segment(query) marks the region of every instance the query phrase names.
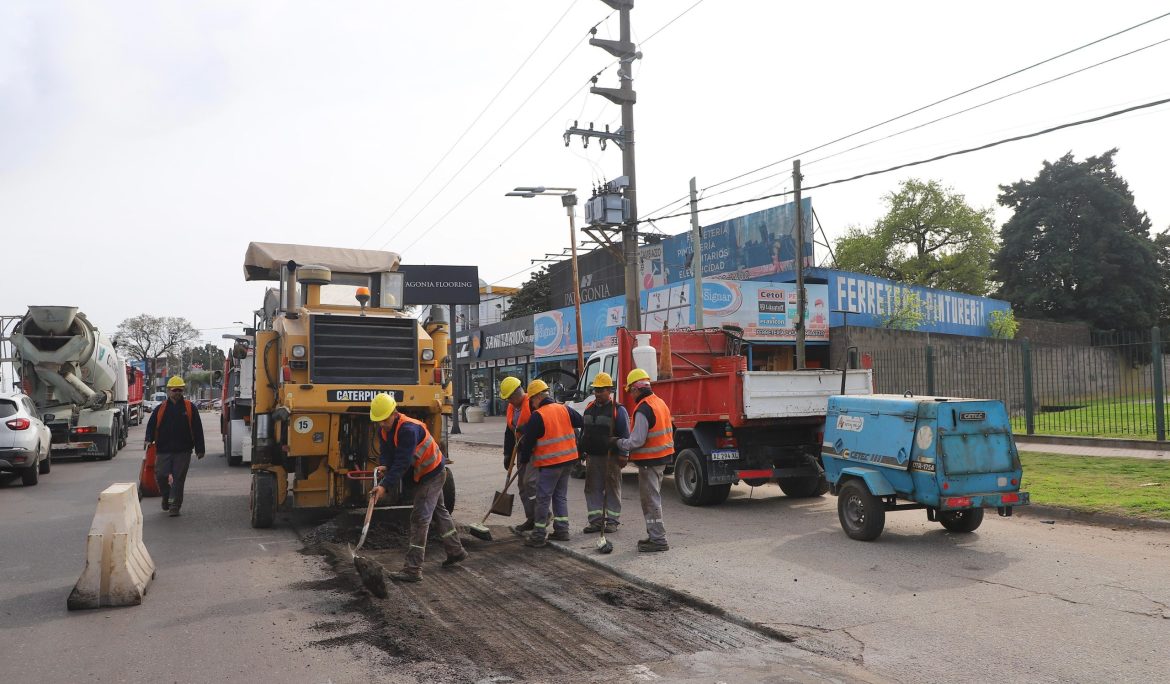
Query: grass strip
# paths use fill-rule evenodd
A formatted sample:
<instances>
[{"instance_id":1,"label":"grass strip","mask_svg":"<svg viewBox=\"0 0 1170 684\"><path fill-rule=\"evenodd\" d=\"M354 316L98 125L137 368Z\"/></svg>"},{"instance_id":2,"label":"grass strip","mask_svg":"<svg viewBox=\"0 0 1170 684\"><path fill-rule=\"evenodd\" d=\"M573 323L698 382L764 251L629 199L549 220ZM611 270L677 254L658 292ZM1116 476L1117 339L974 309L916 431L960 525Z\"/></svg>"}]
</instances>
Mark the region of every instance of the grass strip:
<instances>
[{"instance_id":1,"label":"grass strip","mask_svg":"<svg viewBox=\"0 0 1170 684\"><path fill-rule=\"evenodd\" d=\"M1098 457L1030 452L1020 452L1023 469L1021 489L1031 492L1031 501L1036 504L1056 506L1085 511L1151 519L1170 520L1170 461L1119 457Z\"/></svg>"}]
</instances>

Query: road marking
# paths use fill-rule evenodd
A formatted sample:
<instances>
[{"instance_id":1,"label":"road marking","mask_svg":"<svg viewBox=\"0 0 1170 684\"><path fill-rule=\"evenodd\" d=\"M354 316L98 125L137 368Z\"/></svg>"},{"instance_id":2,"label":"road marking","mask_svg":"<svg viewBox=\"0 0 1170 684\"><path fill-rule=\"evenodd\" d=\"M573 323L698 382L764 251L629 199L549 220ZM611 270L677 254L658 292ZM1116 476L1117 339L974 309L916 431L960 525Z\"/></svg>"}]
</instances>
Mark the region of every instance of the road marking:
<instances>
[{"instance_id":1,"label":"road marking","mask_svg":"<svg viewBox=\"0 0 1170 684\"><path fill-rule=\"evenodd\" d=\"M267 549L262 543L258 543L258 545L262 551L263 549L266 553Z\"/></svg>"}]
</instances>

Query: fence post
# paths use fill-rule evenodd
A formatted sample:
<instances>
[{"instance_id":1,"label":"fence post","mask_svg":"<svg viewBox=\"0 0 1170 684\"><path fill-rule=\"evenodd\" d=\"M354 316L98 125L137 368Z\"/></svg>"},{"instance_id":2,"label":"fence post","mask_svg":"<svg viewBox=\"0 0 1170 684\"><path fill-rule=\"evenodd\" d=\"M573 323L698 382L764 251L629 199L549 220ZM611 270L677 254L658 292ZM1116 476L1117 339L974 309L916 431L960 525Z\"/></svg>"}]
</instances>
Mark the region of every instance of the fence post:
<instances>
[{"instance_id":1,"label":"fence post","mask_svg":"<svg viewBox=\"0 0 1170 684\"><path fill-rule=\"evenodd\" d=\"M928 344L925 349L926 355L927 395L931 396L935 396L935 380L934 357L934 350L933 346Z\"/></svg>"},{"instance_id":2,"label":"fence post","mask_svg":"<svg viewBox=\"0 0 1170 684\"><path fill-rule=\"evenodd\" d=\"M1152 338L1151 345L1155 418L1156 436L1157 441L1165 441L1166 437L1165 420L1164 375L1160 329L1156 326L1151 329Z\"/></svg>"},{"instance_id":3,"label":"fence post","mask_svg":"<svg viewBox=\"0 0 1170 684\"><path fill-rule=\"evenodd\" d=\"M1033 394L1032 379L1031 347L1028 339L1022 340L1022 364L1023 368L1025 419L1026 431L1027 436L1035 434L1035 414Z\"/></svg>"}]
</instances>

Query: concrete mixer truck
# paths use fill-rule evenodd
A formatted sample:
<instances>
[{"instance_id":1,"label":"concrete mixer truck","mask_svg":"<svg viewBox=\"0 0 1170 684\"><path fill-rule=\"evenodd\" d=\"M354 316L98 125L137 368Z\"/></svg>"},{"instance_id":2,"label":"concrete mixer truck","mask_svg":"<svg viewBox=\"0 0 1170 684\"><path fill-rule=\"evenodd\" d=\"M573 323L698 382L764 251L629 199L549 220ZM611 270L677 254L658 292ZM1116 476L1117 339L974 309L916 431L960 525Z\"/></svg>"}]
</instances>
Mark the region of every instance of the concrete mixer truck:
<instances>
[{"instance_id":1,"label":"concrete mixer truck","mask_svg":"<svg viewBox=\"0 0 1170 684\"><path fill-rule=\"evenodd\" d=\"M69 455L112 459L124 442L123 407L127 402L128 387L126 365L110 342L75 306L30 306L26 315L15 325L9 338L20 383L35 403L43 421L51 429L53 458Z\"/></svg>"}]
</instances>

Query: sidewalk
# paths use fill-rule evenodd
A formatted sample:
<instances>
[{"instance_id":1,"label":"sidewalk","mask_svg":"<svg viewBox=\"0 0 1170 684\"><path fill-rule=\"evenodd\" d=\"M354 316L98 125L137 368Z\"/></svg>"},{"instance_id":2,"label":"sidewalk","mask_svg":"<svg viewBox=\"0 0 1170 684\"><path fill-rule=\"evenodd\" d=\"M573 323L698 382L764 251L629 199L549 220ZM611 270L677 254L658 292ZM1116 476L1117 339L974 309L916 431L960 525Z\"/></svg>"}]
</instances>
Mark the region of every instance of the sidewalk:
<instances>
[{"instance_id":1,"label":"sidewalk","mask_svg":"<svg viewBox=\"0 0 1170 684\"><path fill-rule=\"evenodd\" d=\"M1110 447L1101 445L1109 440L1093 440L1093 444L1056 444L1030 439L1025 436L1016 436L1015 441L1019 451L1103 457L1126 457L1159 460L1170 460L1170 450L1146 447L1136 448L1129 446ZM449 436L451 442L489 446L503 448L505 417L486 417L482 423L472 423L460 422L461 434Z\"/></svg>"}]
</instances>

